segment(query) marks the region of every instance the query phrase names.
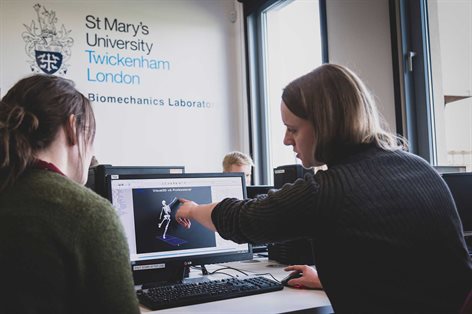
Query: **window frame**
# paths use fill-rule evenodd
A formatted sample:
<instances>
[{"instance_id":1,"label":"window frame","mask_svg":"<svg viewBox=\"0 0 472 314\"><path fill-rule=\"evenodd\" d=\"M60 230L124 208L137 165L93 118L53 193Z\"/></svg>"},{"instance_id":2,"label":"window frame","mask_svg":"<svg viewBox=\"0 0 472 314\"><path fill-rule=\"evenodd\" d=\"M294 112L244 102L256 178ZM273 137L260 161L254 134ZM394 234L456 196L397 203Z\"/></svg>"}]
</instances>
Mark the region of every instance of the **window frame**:
<instances>
[{"instance_id":1,"label":"window frame","mask_svg":"<svg viewBox=\"0 0 472 314\"><path fill-rule=\"evenodd\" d=\"M268 121L266 91L265 83L266 71L264 59L265 51L264 35L265 27L263 17L264 12L268 10L272 7L291 2L292 0L237 0L243 4L245 37L246 45L247 74L249 123L250 145L251 154L256 166L253 172L253 182L267 185L273 171L270 164L270 160L268 128ZM320 25L321 39L322 63L329 63L329 58L327 28L326 9L326 0L319 0Z\"/></svg>"},{"instance_id":2,"label":"window frame","mask_svg":"<svg viewBox=\"0 0 472 314\"><path fill-rule=\"evenodd\" d=\"M394 86L397 122L397 133L407 138L409 152L420 156L433 165L437 165L436 133L434 125L435 121L432 99L432 73L430 61L430 52L428 16L426 0L389 0L392 40L392 53L394 68Z\"/></svg>"}]
</instances>

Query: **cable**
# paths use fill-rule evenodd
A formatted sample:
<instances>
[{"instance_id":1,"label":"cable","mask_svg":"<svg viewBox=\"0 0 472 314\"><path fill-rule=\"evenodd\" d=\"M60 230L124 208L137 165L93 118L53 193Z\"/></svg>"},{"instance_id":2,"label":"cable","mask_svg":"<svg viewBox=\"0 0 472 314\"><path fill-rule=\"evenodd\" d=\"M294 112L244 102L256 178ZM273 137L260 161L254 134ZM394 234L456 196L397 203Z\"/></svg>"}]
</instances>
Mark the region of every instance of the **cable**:
<instances>
[{"instance_id":1,"label":"cable","mask_svg":"<svg viewBox=\"0 0 472 314\"><path fill-rule=\"evenodd\" d=\"M201 269L203 275L212 275L218 273L222 274L235 278L236 276L230 274L222 271L223 270L229 269L240 272L246 276L250 276L251 275L239 269L230 266L226 266L221 268L219 268L211 272L208 272L208 271L204 265L199 266L201 267L196 266L192 266L192 268L199 269ZM268 273L257 273L252 275L257 276L269 276L277 282L280 283L280 281L275 278L272 274Z\"/></svg>"},{"instance_id":2,"label":"cable","mask_svg":"<svg viewBox=\"0 0 472 314\"><path fill-rule=\"evenodd\" d=\"M202 265L198 266L190 266L192 269L201 270L203 276L204 275L208 275L210 274L207 269L205 265Z\"/></svg>"},{"instance_id":3,"label":"cable","mask_svg":"<svg viewBox=\"0 0 472 314\"><path fill-rule=\"evenodd\" d=\"M276 282L281 283L280 281L275 278L272 274L268 273L257 273L253 275L258 276L262 276L267 275L273 278Z\"/></svg>"},{"instance_id":4,"label":"cable","mask_svg":"<svg viewBox=\"0 0 472 314\"><path fill-rule=\"evenodd\" d=\"M249 274L243 271L233 267L227 266L225 267L224 267L217 269L216 270L209 273L208 274L210 275L220 271L220 270L231 269L239 272L245 275L245 276L249 276Z\"/></svg>"}]
</instances>

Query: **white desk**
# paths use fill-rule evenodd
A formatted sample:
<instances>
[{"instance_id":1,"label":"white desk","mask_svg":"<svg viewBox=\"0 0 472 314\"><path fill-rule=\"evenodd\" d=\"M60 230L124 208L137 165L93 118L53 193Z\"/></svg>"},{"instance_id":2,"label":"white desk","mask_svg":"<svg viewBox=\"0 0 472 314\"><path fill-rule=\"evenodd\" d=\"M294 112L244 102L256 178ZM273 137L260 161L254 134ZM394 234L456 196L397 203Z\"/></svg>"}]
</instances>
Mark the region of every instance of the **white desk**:
<instances>
[{"instance_id":1,"label":"white desk","mask_svg":"<svg viewBox=\"0 0 472 314\"><path fill-rule=\"evenodd\" d=\"M141 308L141 313L229 313L279 313L290 312L331 305L329 300L324 292L319 290L296 289L294 288L285 287L280 291L272 292L249 296L186 306L156 311L152 312L143 306ZM289 273L284 271L284 266L264 258L246 262L237 262L215 265L208 265L207 268L209 272L226 266L230 266L251 274L256 274L271 273L277 280L281 280ZM244 277L246 276L234 270L227 269L223 271L235 276ZM221 274L209 275L209 279L216 279L227 278L229 277ZM199 270L191 270L190 277L199 276Z\"/></svg>"}]
</instances>

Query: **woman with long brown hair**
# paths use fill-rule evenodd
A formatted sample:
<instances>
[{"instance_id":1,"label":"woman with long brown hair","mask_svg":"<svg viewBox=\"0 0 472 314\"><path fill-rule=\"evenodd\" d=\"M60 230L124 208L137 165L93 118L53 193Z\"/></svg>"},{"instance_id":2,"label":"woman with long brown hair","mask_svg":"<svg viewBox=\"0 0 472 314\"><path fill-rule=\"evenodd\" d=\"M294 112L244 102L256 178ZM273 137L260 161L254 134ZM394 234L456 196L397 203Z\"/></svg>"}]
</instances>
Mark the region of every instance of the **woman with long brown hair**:
<instances>
[{"instance_id":1,"label":"woman with long brown hair","mask_svg":"<svg viewBox=\"0 0 472 314\"><path fill-rule=\"evenodd\" d=\"M287 240L303 237L312 239L315 262L319 277L336 313L457 313L472 285L472 264L465 245L460 220L448 188L437 172L424 160L403 150L398 138L383 128L374 101L364 84L352 71L340 65L326 64L290 83L283 91L281 106L282 121L287 126L283 144L290 145L305 167L327 165L327 170L306 176L263 198L250 200L226 199L218 203L200 205L185 199L175 218L188 228L190 219L194 219L228 239L238 242L265 243Z\"/></svg>"},{"instance_id":2,"label":"woman with long brown hair","mask_svg":"<svg viewBox=\"0 0 472 314\"><path fill-rule=\"evenodd\" d=\"M120 223L112 206L105 200L82 186L86 183L88 169L93 153L93 144L95 133L95 118L89 100L76 90L72 82L56 76L34 75L23 79L16 83L1 100L0 111L0 303L4 313L139 313L130 270L127 244Z\"/></svg>"}]
</instances>

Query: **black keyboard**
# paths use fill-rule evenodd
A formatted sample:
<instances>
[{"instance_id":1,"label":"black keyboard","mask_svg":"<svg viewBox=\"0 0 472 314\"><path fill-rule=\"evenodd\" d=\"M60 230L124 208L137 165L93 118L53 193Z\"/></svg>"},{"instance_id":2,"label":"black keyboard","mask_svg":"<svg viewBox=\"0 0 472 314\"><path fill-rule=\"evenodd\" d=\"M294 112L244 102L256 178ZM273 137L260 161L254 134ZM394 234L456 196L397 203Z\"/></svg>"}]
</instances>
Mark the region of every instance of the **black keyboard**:
<instances>
[{"instance_id":1,"label":"black keyboard","mask_svg":"<svg viewBox=\"0 0 472 314\"><path fill-rule=\"evenodd\" d=\"M273 280L258 276L257 277L239 278L234 278L201 282L197 283L180 283L172 285L160 286L138 290L137 295L141 303L152 310L156 310L208 302L263 293L280 290L283 289L283 285Z\"/></svg>"}]
</instances>

